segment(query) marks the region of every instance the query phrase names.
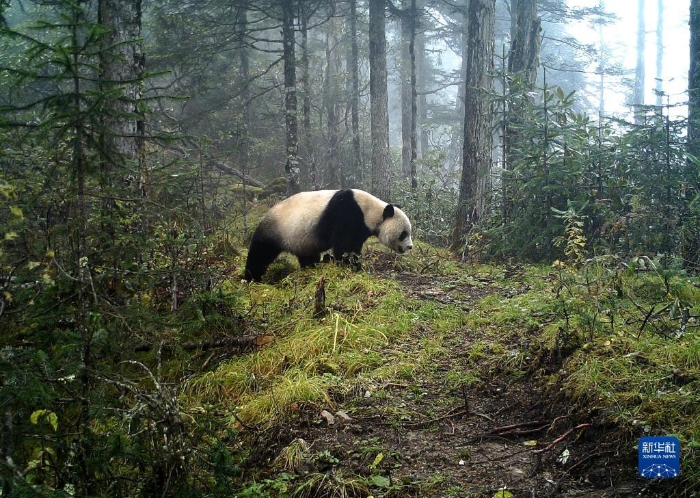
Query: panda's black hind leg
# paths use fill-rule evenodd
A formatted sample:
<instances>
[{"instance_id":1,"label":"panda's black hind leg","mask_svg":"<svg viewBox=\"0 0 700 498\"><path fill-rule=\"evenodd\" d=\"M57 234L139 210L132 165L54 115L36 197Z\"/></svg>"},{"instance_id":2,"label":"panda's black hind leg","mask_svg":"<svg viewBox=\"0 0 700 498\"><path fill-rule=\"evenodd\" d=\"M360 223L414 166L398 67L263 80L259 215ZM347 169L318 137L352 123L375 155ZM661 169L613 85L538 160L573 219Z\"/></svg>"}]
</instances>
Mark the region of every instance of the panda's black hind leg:
<instances>
[{"instance_id":1,"label":"panda's black hind leg","mask_svg":"<svg viewBox=\"0 0 700 498\"><path fill-rule=\"evenodd\" d=\"M258 239L254 236L249 250L244 274L244 278L249 281L260 282L268 267L281 252L281 248L273 242L268 240L262 240Z\"/></svg>"}]
</instances>

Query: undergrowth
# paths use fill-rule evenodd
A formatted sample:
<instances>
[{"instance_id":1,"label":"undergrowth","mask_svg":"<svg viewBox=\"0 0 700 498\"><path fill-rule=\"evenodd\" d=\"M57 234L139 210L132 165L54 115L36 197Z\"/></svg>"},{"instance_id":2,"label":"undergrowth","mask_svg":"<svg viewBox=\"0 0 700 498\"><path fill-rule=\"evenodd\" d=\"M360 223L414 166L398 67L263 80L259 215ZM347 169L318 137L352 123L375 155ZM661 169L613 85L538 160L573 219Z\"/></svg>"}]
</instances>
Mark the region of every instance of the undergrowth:
<instances>
[{"instance_id":1,"label":"undergrowth","mask_svg":"<svg viewBox=\"0 0 700 498\"><path fill-rule=\"evenodd\" d=\"M299 271L293 264L271 284L243 284L233 278L222 285L223 291L236 292L248 330L275 339L253 352L237 355L189 378L183 393L184 404L211 413L222 413L229 431L252 430L259 434L296 421L315 419L323 408L331 411L369 391L380 397L383 385L398 383L409 386L431 377L449 392L499 379L533 382L548 388L549 397L567 402L574 418L608 427L621 455L632 462L636 456L636 441L643 435L676 435L682 443L682 490L698 490L700 485L700 423L696 420L700 407L700 338L697 327L700 314L700 290L697 280L659 261L601 258L584 262L579 267L463 266L431 247L420 244L412 254L399 258L371 247L363 263L366 271L354 271L341 265L327 264ZM401 496L408 488L379 476L350 476L335 456L322 457L331 473L296 473L302 459L311 462L320 457L303 441L292 441L292 446L268 458L291 462L251 483L242 483L240 497L256 491L259 496L326 496L319 489L348 490L351 495ZM385 277L401 273L433 277L447 297L478 290L479 298L468 308L425 298L410 297L396 280ZM322 314L314 314L315 296L320 280L325 283L325 307ZM471 346L468 351L453 351L453 337L467 333ZM433 484L412 482L410 486L427 489ZM449 362L456 354L465 359L462 363Z\"/></svg>"}]
</instances>

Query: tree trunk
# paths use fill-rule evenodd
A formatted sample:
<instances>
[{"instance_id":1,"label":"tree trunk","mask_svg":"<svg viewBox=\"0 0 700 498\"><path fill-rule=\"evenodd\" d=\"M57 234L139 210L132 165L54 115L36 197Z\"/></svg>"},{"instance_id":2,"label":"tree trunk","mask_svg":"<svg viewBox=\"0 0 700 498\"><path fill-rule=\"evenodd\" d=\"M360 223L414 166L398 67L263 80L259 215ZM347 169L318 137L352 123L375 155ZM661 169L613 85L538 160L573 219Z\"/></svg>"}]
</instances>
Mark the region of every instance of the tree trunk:
<instances>
[{"instance_id":1,"label":"tree trunk","mask_svg":"<svg viewBox=\"0 0 700 498\"><path fill-rule=\"evenodd\" d=\"M697 179L697 161L700 157L700 0L691 0L689 21L690 33L690 64L688 82L688 92L689 96L688 107L688 153L694 157L686 161L687 170L685 176L688 182L688 186L685 196L685 211L681 217L683 225L682 229L681 252L684 262L684 267L695 272L700 271L700 209L697 205L697 199L700 194L700 186Z\"/></svg>"},{"instance_id":2,"label":"tree trunk","mask_svg":"<svg viewBox=\"0 0 700 498\"><path fill-rule=\"evenodd\" d=\"M311 90L309 82L309 74L310 68L309 62L308 41L307 14L305 8L305 2L300 2L300 11L301 51L300 61L302 68L301 82L302 96L302 121L304 152L302 156L308 169L308 174L310 185L313 190L318 190L320 186L315 158L315 151L311 129Z\"/></svg>"},{"instance_id":3,"label":"tree trunk","mask_svg":"<svg viewBox=\"0 0 700 498\"><path fill-rule=\"evenodd\" d=\"M349 65L351 74L351 89L350 93L351 103L352 152L352 168L350 186L363 185L361 148L359 128L359 103L360 99L359 80L359 55L357 31L357 0L350 0L350 38L351 44Z\"/></svg>"},{"instance_id":4,"label":"tree trunk","mask_svg":"<svg viewBox=\"0 0 700 498\"><path fill-rule=\"evenodd\" d=\"M121 196L140 199L139 204L131 207L139 223L132 226L145 238L148 232L148 217L145 213L147 197L148 171L145 166L144 147L144 119L141 107L145 58L141 42L142 5L140 0L98 0L98 22L107 30L101 41L99 86L107 95L101 138L102 155L101 168L101 187L104 193L102 203L103 219L107 220L112 217L116 207L115 198ZM118 271L123 262L124 255L119 251L110 250L119 247L114 223L105 222L100 232L105 250L101 255L113 258L104 265L111 267L115 273L111 278L121 278ZM114 192L115 188L124 186L132 191L128 193ZM142 256L138 252L132 257L137 260ZM76 8L83 8L77 3Z\"/></svg>"},{"instance_id":5,"label":"tree trunk","mask_svg":"<svg viewBox=\"0 0 700 498\"><path fill-rule=\"evenodd\" d=\"M637 28L637 55L633 101L634 109L634 116L635 124L643 124L644 120L644 111L643 107L645 102L644 94L645 90L645 42L646 38L645 15L645 0L638 0L638 6L637 19L638 23Z\"/></svg>"},{"instance_id":6,"label":"tree trunk","mask_svg":"<svg viewBox=\"0 0 700 498\"><path fill-rule=\"evenodd\" d=\"M429 140L427 124L427 102L426 91L427 89L426 76L428 72L426 60L425 35L423 32L418 32L416 36L415 44L416 68L417 113L417 129L419 149L421 156L425 155L429 148Z\"/></svg>"},{"instance_id":7,"label":"tree trunk","mask_svg":"<svg viewBox=\"0 0 700 498\"><path fill-rule=\"evenodd\" d=\"M456 112L458 116L464 116L464 105L466 85L468 40L469 18L469 0L463 0L463 5L460 5L459 11L463 25L460 31L460 46L461 50L460 71L460 83L458 89L458 94ZM462 150L464 133L463 120L461 129L455 127L452 132L452 138L450 146L448 169L448 173L451 177L458 166L461 166L463 159Z\"/></svg>"},{"instance_id":8,"label":"tree trunk","mask_svg":"<svg viewBox=\"0 0 700 498\"><path fill-rule=\"evenodd\" d=\"M294 13L294 0L282 0L282 19L284 74L285 106L286 146L285 171L287 175L287 195L290 196L300 192L300 172L298 156L298 135L297 112L296 77L295 42Z\"/></svg>"},{"instance_id":9,"label":"tree trunk","mask_svg":"<svg viewBox=\"0 0 700 498\"><path fill-rule=\"evenodd\" d=\"M508 68L509 72L519 74L527 86L533 88L536 82L539 61L541 21L537 14L537 0L514 0L512 4L511 23L511 41Z\"/></svg>"},{"instance_id":10,"label":"tree trunk","mask_svg":"<svg viewBox=\"0 0 700 498\"><path fill-rule=\"evenodd\" d=\"M411 153L411 139L410 135L411 125L411 65L409 47L411 43L411 14L408 8L405 8L400 16L401 38L401 122L402 148L402 176L407 178L410 173Z\"/></svg>"},{"instance_id":11,"label":"tree trunk","mask_svg":"<svg viewBox=\"0 0 700 498\"><path fill-rule=\"evenodd\" d=\"M490 128L489 95L492 84L494 42L495 38L495 0L470 0L469 6L467 64L465 88L465 102L463 160L459 199L452 239L452 250L461 252L464 257L469 236L474 227L486 210L486 199L491 160L492 138Z\"/></svg>"},{"instance_id":12,"label":"tree trunk","mask_svg":"<svg viewBox=\"0 0 700 498\"><path fill-rule=\"evenodd\" d=\"M335 49L337 45L335 19L328 20L328 31L326 35L326 75L324 96L324 100L326 112L326 127L328 136L327 153L326 161L328 173L328 185L332 188L343 188L342 174L340 162L339 139L339 124L337 108L338 89L337 84L338 63L337 56Z\"/></svg>"},{"instance_id":13,"label":"tree trunk","mask_svg":"<svg viewBox=\"0 0 700 498\"><path fill-rule=\"evenodd\" d=\"M402 140L402 170L403 176L411 179L411 186L413 190L417 187L416 169L417 149L417 139L416 135L417 121L416 57L415 52L416 30L418 19L416 0L410 0L409 6L405 8L401 17L401 26L402 48L401 54Z\"/></svg>"},{"instance_id":14,"label":"tree trunk","mask_svg":"<svg viewBox=\"0 0 700 498\"><path fill-rule=\"evenodd\" d=\"M237 32L239 39L238 53L240 66L239 70L241 85L239 96L239 100L241 112L241 120L239 136L238 153L239 157L238 160L241 172L242 185L243 189L243 223L244 233L248 235L248 223L247 194L246 189L249 182L247 177L250 147L249 146L250 110L249 101L250 97L249 82L250 73L249 66L249 55L247 45L243 42L248 28L247 15L247 11L243 8L238 19Z\"/></svg>"},{"instance_id":15,"label":"tree trunk","mask_svg":"<svg viewBox=\"0 0 700 498\"><path fill-rule=\"evenodd\" d=\"M390 199L390 166L389 143L388 95L387 86L386 44L385 29L385 0L369 0L369 46L370 68L370 103L372 146L372 192L381 199Z\"/></svg>"},{"instance_id":16,"label":"tree trunk","mask_svg":"<svg viewBox=\"0 0 700 498\"><path fill-rule=\"evenodd\" d=\"M410 128L410 168L411 188L414 192L417 188L417 167L416 163L417 159L417 121L418 117L417 112L417 85L416 62L415 46L416 38L416 32L418 21L418 13L416 0L411 0L410 21L410 37L409 50L410 72L410 86L411 92L410 99L411 103Z\"/></svg>"},{"instance_id":17,"label":"tree trunk","mask_svg":"<svg viewBox=\"0 0 700 498\"><path fill-rule=\"evenodd\" d=\"M141 25L142 17L141 0L122 1L116 0L100 0L98 10L98 22L108 30L104 38L101 65L101 86L108 91L114 91L114 96L109 103L111 109L110 116L105 121L105 135L104 140L108 162L115 164L130 163L135 164L142 159L143 143L143 116L139 108L142 92L145 57L141 43Z\"/></svg>"},{"instance_id":18,"label":"tree trunk","mask_svg":"<svg viewBox=\"0 0 700 498\"><path fill-rule=\"evenodd\" d=\"M688 124L688 149L690 153L696 157L700 158L700 0L691 0L690 5L690 15L689 19L690 31L690 61L688 83L688 91L689 95L688 108L689 115Z\"/></svg>"}]
</instances>

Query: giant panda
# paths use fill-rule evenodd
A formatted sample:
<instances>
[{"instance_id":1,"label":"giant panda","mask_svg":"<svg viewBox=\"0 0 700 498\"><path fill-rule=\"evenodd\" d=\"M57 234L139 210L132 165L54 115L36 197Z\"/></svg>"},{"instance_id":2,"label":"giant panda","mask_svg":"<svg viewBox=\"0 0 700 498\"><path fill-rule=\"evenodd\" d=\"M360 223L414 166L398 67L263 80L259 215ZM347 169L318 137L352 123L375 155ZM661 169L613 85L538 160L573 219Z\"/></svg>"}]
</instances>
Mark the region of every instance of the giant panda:
<instances>
[{"instance_id":1,"label":"giant panda","mask_svg":"<svg viewBox=\"0 0 700 498\"><path fill-rule=\"evenodd\" d=\"M360 255L365 241L371 236L375 236L386 246L399 253L404 253L412 249L411 222L402 210L362 190L349 189L345 190L326 190L302 192L292 196L273 206L262 219L254 232L247 257L244 278L250 281L260 281L266 270L282 251L296 255L302 268L319 262L321 253L332 249L334 258L340 260L349 255Z\"/></svg>"}]
</instances>

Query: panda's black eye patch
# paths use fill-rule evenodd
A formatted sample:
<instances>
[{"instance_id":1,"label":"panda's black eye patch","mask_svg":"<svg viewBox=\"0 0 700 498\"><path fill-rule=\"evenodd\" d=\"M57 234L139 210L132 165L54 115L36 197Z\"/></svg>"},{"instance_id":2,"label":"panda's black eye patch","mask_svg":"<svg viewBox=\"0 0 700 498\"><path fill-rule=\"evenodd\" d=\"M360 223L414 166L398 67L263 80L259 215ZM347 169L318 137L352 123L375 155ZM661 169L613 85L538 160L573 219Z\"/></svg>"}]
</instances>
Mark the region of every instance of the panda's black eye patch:
<instances>
[{"instance_id":1,"label":"panda's black eye patch","mask_svg":"<svg viewBox=\"0 0 700 498\"><path fill-rule=\"evenodd\" d=\"M408 236L408 232L404 230L402 232L399 237L399 241L404 241Z\"/></svg>"}]
</instances>

